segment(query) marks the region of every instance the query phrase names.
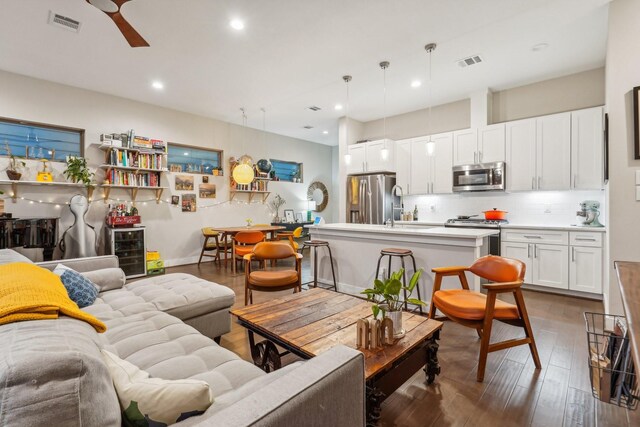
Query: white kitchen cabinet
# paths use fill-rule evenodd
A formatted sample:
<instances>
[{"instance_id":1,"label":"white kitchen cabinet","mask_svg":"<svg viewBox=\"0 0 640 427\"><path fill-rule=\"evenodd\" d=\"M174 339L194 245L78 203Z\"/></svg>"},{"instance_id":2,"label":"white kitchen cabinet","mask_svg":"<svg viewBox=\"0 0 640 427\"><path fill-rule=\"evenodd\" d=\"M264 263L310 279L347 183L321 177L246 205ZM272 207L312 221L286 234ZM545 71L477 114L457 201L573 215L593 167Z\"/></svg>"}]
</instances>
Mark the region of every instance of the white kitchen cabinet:
<instances>
[{"instance_id":1,"label":"white kitchen cabinet","mask_svg":"<svg viewBox=\"0 0 640 427\"><path fill-rule=\"evenodd\" d=\"M533 255L534 259L533 266L533 283L537 285L561 289L569 289L568 256L568 247L563 245L534 244Z\"/></svg>"},{"instance_id":2,"label":"white kitchen cabinet","mask_svg":"<svg viewBox=\"0 0 640 427\"><path fill-rule=\"evenodd\" d=\"M347 152L351 157L350 162L346 166L347 174L351 174L362 173L366 172L365 162L366 160L366 144L352 144L347 147Z\"/></svg>"},{"instance_id":3,"label":"white kitchen cabinet","mask_svg":"<svg viewBox=\"0 0 640 427\"><path fill-rule=\"evenodd\" d=\"M507 189L512 191L535 190L536 167L535 163L536 151L536 123L535 118L515 121L505 123L506 155L506 181Z\"/></svg>"},{"instance_id":4,"label":"white kitchen cabinet","mask_svg":"<svg viewBox=\"0 0 640 427\"><path fill-rule=\"evenodd\" d=\"M603 159L604 146L603 125L603 107L597 107L571 112L571 188L583 190L588 189L601 189L603 186L603 170L604 166Z\"/></svg>"},{"instance_id":5,"label":"white kitchen cabinet","mask_svg":"<svg viewBox=\"0 0 640 427\"><path fill-rule=\"evenodd\" d=\"M571 186L570 174L571 158L571 113L562 113L536 118L536 144L537 148L536 157L536 189L541 190L568 190Z\"/></svg>"},{"instance_id":6,"label":"white kitchen cabinet","mask_svg":"<svg viewBox=\"0 0 640 427\"><path fill-rule=\"evenodd\" d=\"M477 129L473 128L474 129L467 129L453 132L453 165L465 165L478 163L478 136Z\"/></svg>"},{"instance_id":7,"label":"white kitchen cabinet","mask_svg":"<svg viewBox=\"0 0 640 427\"><path fill-rule=\"evenodd\" d=\"M478 163L489 163L505 161L505 144L506 132L504 123L500 123L480 128L478 131Z\"/></svg>"},{"instance_id":8,"label":"white kitchen cabinet","mask_svg":"<svg viewBox=\"0 0 640 427\"><path fill-rule=\"evenodd\" d=\"M431 187L430 181L431 175L431 160L427 153L427 144L429 141L429 137L424 137L420 138L416 138L411 141L411 156L410 179L410 186L411 194L428 194Z\"/></svg>"},{"instance_id":9,"label":"white kitchen cabinet","mask_svg":"<svg viewBox=\"0 0 640 427\"><path fill-rule=\"evenodd\" d=\"M502 241L501 246L501 256L519 260L525 263L526 267L524 282L527 283L532 283L533 262L532 247L533 245L528 243L512 242L508 242Z\"/></svg>"},{"instance_id":10,"label":"white kitchen cabinet","mask_svg":"<svg viewBox=\"0 0 640 427\"><path fill-rule=\"evenodd\" d=\"M411 194L410 182L411 176L411 139L396 141L395 146L396 150L395 155L396 184L400 186L403 190L404 194Z\"/></svg>"},{"instance_id":11,"label":"white kitchen cabinet","mask_svg":"<svg viewBox=\"0 0 640 427\"><path fill-rule=\"evenodd\" d=\"M430 142L433 146L433 153L429 155L431 176L430 179L431 185L430 194L448 194L453 192L453 176L452 172L453 162L453 151L452 147L453 141L453 134L450 132L430 136Z\"/></svg>"},{"instance_id":12,"label":"white kitchen cabinet","mask_svg":"<svg viewBox=\"0 0 640 427\"><path fill-rule=\"evenodd\" d=\"M603 264L601 248L593 247L571 246L570 270L569 275L570 279L569 284L569 289L577 291L593 293L602 293L602 270Z\"/></svg>"},{"instance_id":13,"label":"white kitchen cabinet","mask_svg":"<svg viewBox=\"0 0 640 427\"><path fill-rule=\"evenodd\" d=\"M348 146L347 151L351 156L351 161L347 166L347 174L364 173L387 172L395 172L395 165L394 154L395 150L394 141L388 140L381 140L371 141L366 143L354 144ZM387 150L387 155L384 159L382 154L385 147Z\"/></svg>"}]
</instances>

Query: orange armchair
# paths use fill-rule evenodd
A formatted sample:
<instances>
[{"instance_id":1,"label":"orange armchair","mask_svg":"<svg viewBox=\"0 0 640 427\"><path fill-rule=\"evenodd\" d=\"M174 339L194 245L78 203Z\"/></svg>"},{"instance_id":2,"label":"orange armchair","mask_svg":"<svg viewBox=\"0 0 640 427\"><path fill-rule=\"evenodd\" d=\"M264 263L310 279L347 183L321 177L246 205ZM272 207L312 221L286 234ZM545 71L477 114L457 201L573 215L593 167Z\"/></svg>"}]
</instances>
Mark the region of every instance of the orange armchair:
<instances>
[{"instance_id":1,"label":"orange armchair","mask_svg":"<svg viewBox=\"0 0 640 427\"><path fill-rule=\"evenodd\" d=\"M521 288L524 278L526 267L524 263L518 260L489 255L478 259L469 267L445 267L432 269L435 275L429 318L434 318L436 308L445 314L447 318L468 327L475 328L481 340L481 344L477 374L477 381L483 382L488 353L520 345L528 344L537 370L541 366L533 333L529 320ZM490 339L493 320L499 321L524 328L525 338L507 340L491 344ZM487 294L471 291L465 275L466 270L493 283L481 285L487 290ZM447 276L455 276L459 278L462 289L441 290L442 278ZM515 304L507 303L496 298L499 293L513 293Z\"/></svg>"},{"instance_id":2,"label":"orange armchair","mask_svg":"<svg viewBox=\"0 0 640 427\"><path fill-rule=\"evenodd\" d=\"M242 231L237 233L236 233L233 239L234 267L234 273L235 271L235 265L237 261L241 261L245 255L252 252L256 244L265 241L265 234L259 231Z\"/></svg>"},{"instance_id":3,"label":"orange armchair","mask_svg":"<svg viewBox=\"0 0 640 427\"><path fill-rule=\"evenodd\" d=\"M303 257L295 251L288 243L280 242L264 242L256 244L251 253L244 255L245 269L245 305L253 302L253 290L269 292L291 289L296 293L301 291L301 261ZM290 258L295 258L295 270L289 269L267 270L265 260L276 260ZM262 261L263 269L261 270L252 271L250 262L254 260Z\"/></svg>"}]
</instances>

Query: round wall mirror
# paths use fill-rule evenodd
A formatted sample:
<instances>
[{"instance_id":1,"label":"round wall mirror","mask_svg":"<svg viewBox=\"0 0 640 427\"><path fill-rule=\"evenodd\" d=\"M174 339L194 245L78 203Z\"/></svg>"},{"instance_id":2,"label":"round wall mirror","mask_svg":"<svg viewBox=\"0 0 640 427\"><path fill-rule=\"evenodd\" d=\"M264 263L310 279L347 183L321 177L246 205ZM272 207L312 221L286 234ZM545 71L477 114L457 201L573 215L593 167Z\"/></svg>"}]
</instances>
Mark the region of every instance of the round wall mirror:
<instances>
[{"instance_id":1,"label":"round wall mirror","mask_svg":"<svg viewBox=\"0 0 640 427\"><path fill-rule=\"evenodd\" d=\"M326 187L323 183L316 181L311 183L308 189L307 194L307 198L316 202L316 212L322 212L326 207L328 203L328 191Z\"/></svg>"}]
</instances>

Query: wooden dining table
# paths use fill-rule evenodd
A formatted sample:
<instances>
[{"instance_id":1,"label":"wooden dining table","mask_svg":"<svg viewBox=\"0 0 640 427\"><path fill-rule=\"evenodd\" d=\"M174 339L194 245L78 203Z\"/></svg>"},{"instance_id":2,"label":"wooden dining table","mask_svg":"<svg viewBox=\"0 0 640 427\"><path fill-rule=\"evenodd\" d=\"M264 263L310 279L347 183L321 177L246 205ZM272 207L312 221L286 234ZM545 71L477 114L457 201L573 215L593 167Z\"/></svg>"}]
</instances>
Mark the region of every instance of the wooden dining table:
<instances>
[{"instance_id":1,"label":"wooden dining table","mask_svg":"<svg viewBox=\"0 0 640 427\"><path fill-rule=\"evenodd\" d=\"M226 242L226 236L232 236L232 272L236 274L235 249L235 241L233 238L237 233L245 231L259 231L267 234L269 238L273 238L277 232L287 228L284 226L277 226L265 224L265 225L240 226L232 227L210 227L215 231L220 232L223 236L222 240ZM226 267L227 256L226 245L225 248L225 265Z\"/></svg>"}]
</instances>

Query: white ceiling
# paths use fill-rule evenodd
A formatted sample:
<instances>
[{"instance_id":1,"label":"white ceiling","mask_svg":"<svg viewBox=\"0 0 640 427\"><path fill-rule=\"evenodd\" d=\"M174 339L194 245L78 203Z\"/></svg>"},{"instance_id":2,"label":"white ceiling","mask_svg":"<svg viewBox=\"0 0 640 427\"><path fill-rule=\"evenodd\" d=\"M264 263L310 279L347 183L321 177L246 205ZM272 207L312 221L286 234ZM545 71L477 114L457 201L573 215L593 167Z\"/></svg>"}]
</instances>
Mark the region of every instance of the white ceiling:
<instances>
[{"instance_id":1,"label":"white ceiling","mask_svg":"<svg viewBox=\"0 0 640 427\"><path fill-rule=\"evenodd\" d=\"M122 7L123 14L152 47L131 49L109 18L84 0L0 0L0 69L228 121L241 123L239 108L245 106L251 127L262 128L261 106L267 110L267 131L332 145L337 144L337 119L346 112L333 110L336 103L346 103L343 74L352 74L350 116L362 122L383 117L382 73L377 63L387 59L391 64L387 72L387 116L466 98L471 92L485 88L498 90L603 66L605 57L607 26L607 0L282 0L133 0ZM433 55L433 97L428 99L427 83L416 89L409 87L413 78L425 81L427 74L427 55L422 47L430 41L439 44ZM83 22L79 35L47 24L49 10ZM455 64L458 59L480 53L485 63L462 69ZM238 32L228 26L231 18L245 20L245 30ZM159 93L149 85L156 79L163 81L166 88ZM538 43L548 43L550 48L536 53L530 49ZM305 108L313 104L323 109L315 113ZM304 124L314 126L312 130L303 129Z\"/></svg>"}]
</instances>

